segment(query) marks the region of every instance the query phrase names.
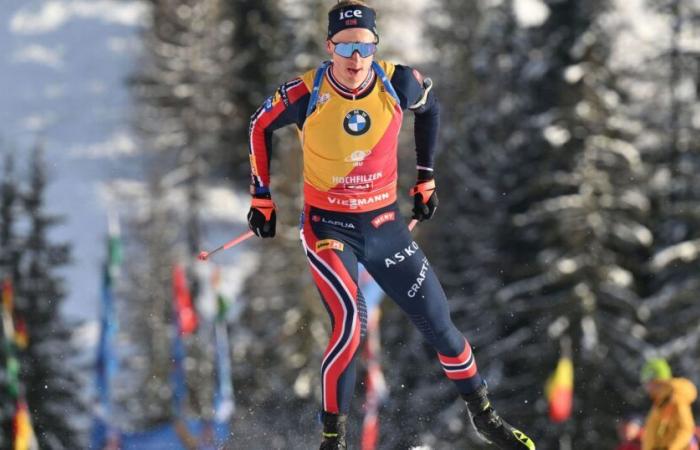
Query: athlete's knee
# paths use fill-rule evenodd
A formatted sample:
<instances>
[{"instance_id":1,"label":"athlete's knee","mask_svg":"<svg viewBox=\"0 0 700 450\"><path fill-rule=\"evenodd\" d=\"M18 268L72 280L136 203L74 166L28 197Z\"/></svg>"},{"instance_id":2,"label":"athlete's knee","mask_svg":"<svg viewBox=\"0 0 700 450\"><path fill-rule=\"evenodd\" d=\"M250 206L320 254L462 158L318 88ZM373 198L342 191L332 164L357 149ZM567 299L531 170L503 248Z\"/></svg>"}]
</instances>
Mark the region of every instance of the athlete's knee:
<instances>
[{"instance_id":1,"label":"athlete's knee","mask_svg":"<svg viewBox=\"0 0 700 450\"><path fill-rule=\"evenodd\" d=\"M465 347L466 341L465 337L453 326L447 326L434 330L434 340L433 344L438 352L444 355L456 355L462 353Z\"/></svg>"},{"instance_id":2,"label":"athlete's knee","mask_svg":"<svg viewBox=\"0 0 700 450\"><path fill-rule=\"evenodd\" d=\"M421 313L419 314L408 314L411 320L415 326L421 333L426 341L431 345L435 347L440 351L441 349L448 350L452 345L456 345L459 341L458 337L461 335L450 321L442 321L437 323L425 314Z\"/></svg>"},{"instance_id":3,"label":"athlete's knee","mask_svg":"<svg viewBox=\"0 0 700 450\"><path fill-rule=\"evenodd\" d=\"M365 337L364 327L365 327L362 316L359 311L354 311L344 323L335 323L332 332L334 334L344 335L348 341L348 347L351 348L353 353L359 348Z\"/></svg>"}]
</instances>

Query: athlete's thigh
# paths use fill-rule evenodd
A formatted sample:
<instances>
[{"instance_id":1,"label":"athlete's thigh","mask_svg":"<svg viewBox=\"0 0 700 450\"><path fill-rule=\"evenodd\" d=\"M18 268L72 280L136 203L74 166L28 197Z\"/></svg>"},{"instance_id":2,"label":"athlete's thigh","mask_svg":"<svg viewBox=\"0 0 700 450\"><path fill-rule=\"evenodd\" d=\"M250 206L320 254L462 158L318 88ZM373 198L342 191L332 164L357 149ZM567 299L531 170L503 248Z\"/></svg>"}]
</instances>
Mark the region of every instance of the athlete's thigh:
<instances>
[{"instance_id":1,"label":"athlete's thigh","mask_svg":"<svg viewBox=\"0 0 700 450\"><path fill-rule=\"evenodd\" d=\"M327 303L331 297L345 301L355 302L357 297L357 269L358 261L351 241L351 237L342 233L331 224L320 221L308 220L314 217L307 214L306 219L303 224L301 234L303 246L316 284Z\"/></svg>"},{"instance_id":2,"label":"athlete's thigh","mask_svg":"<svg viewBox=\"0 0 700 450\"><path fill-rule=\"evenodd\" d=\"M443 289L427 258L417 243L412 237L404 221L399 219L384 223L372 232L372 237L366 237L369 243L368 248L364 262L369 272L388 295L405 311L412 316L428 316L440 321L449 319L449 310Z\"/></svg>"}]
</instances>

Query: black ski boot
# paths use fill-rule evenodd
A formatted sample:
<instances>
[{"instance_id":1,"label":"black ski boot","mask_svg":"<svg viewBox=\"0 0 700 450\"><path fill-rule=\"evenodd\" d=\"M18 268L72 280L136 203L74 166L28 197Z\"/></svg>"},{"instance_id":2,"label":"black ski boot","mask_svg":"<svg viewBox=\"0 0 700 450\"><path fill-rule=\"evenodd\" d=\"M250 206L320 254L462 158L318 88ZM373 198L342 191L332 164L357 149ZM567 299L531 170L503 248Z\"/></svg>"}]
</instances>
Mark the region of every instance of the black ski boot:
<instances>
[{"instance_id":1,"label":"black ski boot","mask_svg":"<svg viewBox=\"0 0 700 450\"><path fill-rule=\"evenodd\" d=\"M346 415L338 415L325 412L321 412L321 419L323 426L323 440L320 447L320 450L347 450L346 437Z\"/></svg>"},{"instance_id":2,"label":"black ski boot","mask_svg":"<svg viewBox=\"0 0 700 450\"><path fill-rule=\"evenodd\" d=\"M488 392L485 385L474 393L467 395L462 395L468 406L469 415L474 427L479 435L499 448L503 450L535 450L535 445L533 441L521 431L513 427L502 419L497 413L491 405L487 396Z\"/></svg>"}]
</instances>

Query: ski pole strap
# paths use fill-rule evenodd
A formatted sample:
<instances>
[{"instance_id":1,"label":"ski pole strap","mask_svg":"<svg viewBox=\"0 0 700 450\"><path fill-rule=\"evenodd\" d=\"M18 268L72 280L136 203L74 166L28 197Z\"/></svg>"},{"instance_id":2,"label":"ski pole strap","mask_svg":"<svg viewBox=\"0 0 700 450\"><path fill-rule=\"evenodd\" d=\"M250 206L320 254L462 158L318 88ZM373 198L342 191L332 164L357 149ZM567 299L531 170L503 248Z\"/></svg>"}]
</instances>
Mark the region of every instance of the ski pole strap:
<instances>
[{"instance_id":1,"label":"ski pole strap","mask_svg":"<svg viewBox=\"0 0 700 450\"><path fill-rule=\"evenodd\" d=\"M428 202L429 199L432 195L436 188L435 179L418 183L412 188L410 189L409 194L412 196L419 194L421 195L421 199L424 204Z\"/></svg>"},{"instance_id":2,"label":"ski pole strap","mask_svg":"<svg viewBox=\"0 0 700 450\"><path fill-rule=\"evenodd\" d=\"M252 197L251 207L255 208L261 212L264 216L265 220L269 221L274 210L275 206L271 199L264 198L260 198Z\"/></svg>"},{"instance_id":3,"label":"ski pole strap","mask_svg":"<svg viewBox=\"0 0 700 450\"><path fill-rule=\"evenodd\" d=\"M307 117L312 114L316 106L318 100L319 92L323 78L327 69L330 64L330 61L324 61L319 67L316 72L314 78L313 86L307 109L306 116Z\"/></svg>"}]
</instances>

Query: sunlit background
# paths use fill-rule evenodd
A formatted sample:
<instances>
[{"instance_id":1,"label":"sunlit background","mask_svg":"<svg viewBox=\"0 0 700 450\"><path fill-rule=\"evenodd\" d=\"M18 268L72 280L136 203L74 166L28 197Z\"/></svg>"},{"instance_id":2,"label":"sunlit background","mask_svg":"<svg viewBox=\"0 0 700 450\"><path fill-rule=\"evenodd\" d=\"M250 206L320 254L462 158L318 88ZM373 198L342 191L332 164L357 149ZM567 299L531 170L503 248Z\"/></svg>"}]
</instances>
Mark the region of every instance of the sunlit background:
<instances>
[{"instance_id":1,"label":"sunlit background","mask_svg":"<svg viewBox=\"0 0 700 450\"><path fill-rule=\"evenodd\" d=\"M30 424L41 449L101 448L121 440L122 448L309 449L319 445L319 362L327 341L328 319L308 274L296 231L301 204L301 154L294 129L275 133L271 186L281 219L275 240L250 240L203 263L195 256L245 232L248 204L248 118L278 86L322 62L329 0L5 0L0 11L0 275L3 281L3 344L0 350L0 448L15 448L16 423ZM540 449L613 449L618 441L616 426L623 417L646 413L650 405L638 379L647 357L666 357L677 376L700 382L700 0L444 0L400 2L377 0L380 58L413 66L432 78L441 103L442 121L436 177L441 203L435 218L414 232L450 297L454 321L470 340L498 411L529 432ZM380 361L387 391L368 393L362 361L350 423L351 441L359 444L367 399L380 399L378 449L486 449L469 428L466 409L418 333L388 298L379 304ZM573 409L564 417L554 418L545 386L564 356L573 363ZM411 117L407 113L400 148L400 202L406 212L415 163Z\"/></svg>"}]
</instances>

